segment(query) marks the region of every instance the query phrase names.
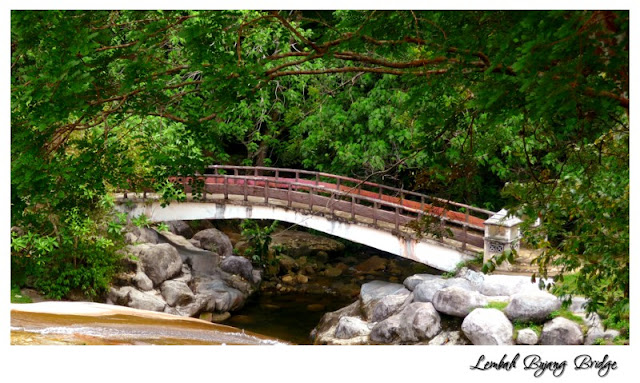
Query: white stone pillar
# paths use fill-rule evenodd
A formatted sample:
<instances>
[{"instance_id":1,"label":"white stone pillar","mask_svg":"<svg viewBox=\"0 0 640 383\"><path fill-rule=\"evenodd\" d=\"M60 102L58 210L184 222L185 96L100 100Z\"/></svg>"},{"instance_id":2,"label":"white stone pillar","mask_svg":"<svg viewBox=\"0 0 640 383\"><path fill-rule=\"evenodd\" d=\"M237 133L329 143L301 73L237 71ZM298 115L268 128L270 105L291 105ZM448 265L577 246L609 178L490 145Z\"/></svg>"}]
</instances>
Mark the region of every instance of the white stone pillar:
<instances>
[{"instance_id":1,"label":"white stone pillar","mask_svg":"<svg viewBox=\"0 0 640 383\"><path fill-rule=\"evenodd\" d=\"M518 251L521 237L519 224L523 221L513 215L507 216L507 210L502 209L484 222L485 227L484 240L484 254L483 261L486 262L495 255L511 249Z\"/></svg>"}]
</instances>

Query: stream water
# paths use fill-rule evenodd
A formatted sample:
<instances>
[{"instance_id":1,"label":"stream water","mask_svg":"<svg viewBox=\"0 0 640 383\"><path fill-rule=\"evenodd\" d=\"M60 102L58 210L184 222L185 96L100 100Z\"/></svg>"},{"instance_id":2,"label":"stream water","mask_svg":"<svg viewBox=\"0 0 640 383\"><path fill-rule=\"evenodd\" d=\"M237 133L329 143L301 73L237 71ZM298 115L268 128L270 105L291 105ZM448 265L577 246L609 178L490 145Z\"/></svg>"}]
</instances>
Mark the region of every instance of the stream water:
<instances>
[{"instance_id":1,"label":"stream water","mask_svg":"<svg viewBox=\"0 0 640 383\"><path fill-rule=\"evenodd\" d=\"M297 344L312 344L309 334L318 323L325 312L337 310L352 303L356 299L339 296L293 293L287 293L269 294L261 293L250 298L243 309L237 312L223 323L234 327L280 339Z\"/></svg>"}]
</instances>

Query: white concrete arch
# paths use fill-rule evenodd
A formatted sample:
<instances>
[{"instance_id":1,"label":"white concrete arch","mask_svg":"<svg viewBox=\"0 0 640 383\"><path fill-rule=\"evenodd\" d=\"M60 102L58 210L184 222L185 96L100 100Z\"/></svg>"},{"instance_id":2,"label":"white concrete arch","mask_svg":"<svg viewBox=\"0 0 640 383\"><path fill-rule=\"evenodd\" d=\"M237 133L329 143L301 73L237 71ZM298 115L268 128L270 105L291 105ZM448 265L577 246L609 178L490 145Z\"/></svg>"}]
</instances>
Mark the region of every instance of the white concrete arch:
<instances>
[{"instance_id":1,"label":"white concrete arch","mask_svg":"<svg viewBox=\"0 0 640 383\"><path fill-rule=\"evenodd\" d=\"M365 223L342 220L335 217L328 218L321 213L275 205L260 205L244 204L239 201L211 202L174 202L163 208L159 202L151 200L141 201L119 199L117 209L128 213L131 218L144 214L153 222L177 220L226 219L265 219L282 221L302 226L365 245L425 264L443 271L453 271L460 262L471 259L472 255L462 252L447 244L428 239L416 240L393 234L392 232L370 226Z\"/></svg>"}]
</instances>

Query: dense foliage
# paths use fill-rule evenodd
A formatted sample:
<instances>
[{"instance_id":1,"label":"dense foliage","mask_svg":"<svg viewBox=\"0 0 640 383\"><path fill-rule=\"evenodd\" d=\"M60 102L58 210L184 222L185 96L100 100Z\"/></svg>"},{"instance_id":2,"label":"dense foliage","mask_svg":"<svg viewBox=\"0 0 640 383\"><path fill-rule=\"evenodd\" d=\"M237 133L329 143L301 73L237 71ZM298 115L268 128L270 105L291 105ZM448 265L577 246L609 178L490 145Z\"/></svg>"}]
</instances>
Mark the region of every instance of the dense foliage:
<instances>
[{"instance_id":1,"label":"dense foliage","mask_svg":"<svg viewBox=\"0 0 640 383\"><path fill-rule=\"evenodd\" d=\"M524 228L541 216L541 229L525 230L527 242L547 249L537 261L543 276L550 265L561 266L564 273L577 273L576 283L563 285L558 294L585 294L591 298L590 308L610 315L615 321L628 319L629 289L628 41L630 16L625 11L475 11L453 12L411 11L62 11L12 12L12 224L23 231L15 235L12 256L16 272L36 266L51 279L80 268L88 273L95 252L104 251L102 240L113 240L97 223L109 218L95 216L102 197L119 188L161 188L169 199L180 193L160 181L168 175L193 173L209 162L304 167L366 178L496 210L506 206L527 219ZM79 245L64 239L84 224L94 242ZM101 275L72 285L103 282Z\"/></svg>"}]
</instances>

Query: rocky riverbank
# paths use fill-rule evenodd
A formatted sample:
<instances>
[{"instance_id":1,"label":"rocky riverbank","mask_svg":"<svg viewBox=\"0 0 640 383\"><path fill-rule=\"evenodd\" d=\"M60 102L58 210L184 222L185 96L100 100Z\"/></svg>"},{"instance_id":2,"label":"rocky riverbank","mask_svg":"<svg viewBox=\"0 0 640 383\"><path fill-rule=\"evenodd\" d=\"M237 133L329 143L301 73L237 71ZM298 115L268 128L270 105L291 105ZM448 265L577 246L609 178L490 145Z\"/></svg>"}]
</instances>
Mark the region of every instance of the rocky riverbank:
<instances>
[{"instance_id":1,"label":"rocky riverbank","mask_svg":"<svg viewBox=\"0 0 640 383\"><path fill-rule=\"evenodd\" d=\"M152 229L132 227L126 235L129 256L124 259L125 272L118 275L107 297L107 303L222 322L228 319L242 308L249 297L256 292L267 295L295 294L339 297L341 301L357 298L363 283L376 279L398 282L415 273L434 271L427 266L392 256L386 256L376 252L368 254L366 250L346 251L344 242L302 231L290 230L283 226L273 234L270 251L278 253L275 271L266 278L260 270L256 270L248 259L234 254L244 254L248 246L240 233L239 222L227 221L214 221L202 220L189 222L177 221L166 222L169 231L158 232ZM327 308L323 303L307 304L309 312L324 312Z\"/></svg>"},{"instance_id":2,"label":"rocky riverbank","mask_svg":"<svg viewBox=\"0 0 640 383\"><path fill-rule=\"evenodd\" d=\"M419 274L406 278L402 284L379 281L373 281L362 285L358 300L348 306L334 312L326 313L311 334L316 344L359 344L506 345L518 344L529 345L566 345L593 344L599 338L612 341L619 333L615 330L605 330L597 314L586 315L583 307L586 300L575 298L568 311L572 320L557 315L562 305L561 299L541 289L527 277L502 275L486 275L463 267L454 278L425 274ZM461 323L459 328L442 328L445 318L449 324L453 318Z\"/></svg>"},{"instance_id":3,"label":"rocky riverbank","mask_svg":"<svg viewBox=\"0 0 640 383\"><path fill-rule=\"evenodd\" d=\"M124 258L124 266L126 271L118 275L107 297L107 303L190 317L201 317L218 322L230 317L230 312L240 309L250 295L256 291L261 281L261 275L258 270L254 270L249 260L232 254L232 248L228 236L214 228L199 231L190 239L171 232L159 232L146 228L133 228L126 236L130 244L128 248L130 255ZM179 228L185 224L173 222L171 228L176 232L180 232Z\"/></svg>"}]
</instances>

